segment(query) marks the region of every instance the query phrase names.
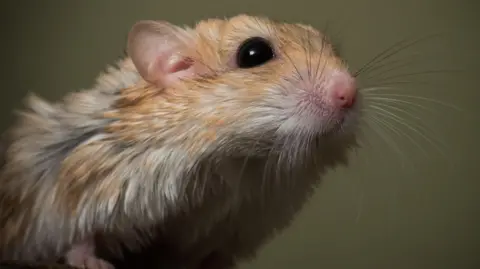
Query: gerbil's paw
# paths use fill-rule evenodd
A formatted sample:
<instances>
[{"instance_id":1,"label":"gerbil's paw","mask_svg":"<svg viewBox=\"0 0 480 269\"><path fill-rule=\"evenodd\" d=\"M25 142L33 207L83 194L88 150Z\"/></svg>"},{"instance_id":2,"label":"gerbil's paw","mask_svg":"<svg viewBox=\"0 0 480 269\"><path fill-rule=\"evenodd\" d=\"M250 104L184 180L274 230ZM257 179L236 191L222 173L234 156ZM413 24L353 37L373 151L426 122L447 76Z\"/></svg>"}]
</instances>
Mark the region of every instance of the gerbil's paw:
<instances>
[{"instance_id":1,"label":"gerbil's paw","mask_svg":"<svg viewBox=\"0 0 480 269\"><path fill-rule=\"evenodd\" d=\"M116 269L113 265L106 261L100 258L96 257L93 251L88 247L84 245L78 245L70 250L65 257L66 263L71 266L78 268L89 269Z\"/></svg>"}]
</instances>

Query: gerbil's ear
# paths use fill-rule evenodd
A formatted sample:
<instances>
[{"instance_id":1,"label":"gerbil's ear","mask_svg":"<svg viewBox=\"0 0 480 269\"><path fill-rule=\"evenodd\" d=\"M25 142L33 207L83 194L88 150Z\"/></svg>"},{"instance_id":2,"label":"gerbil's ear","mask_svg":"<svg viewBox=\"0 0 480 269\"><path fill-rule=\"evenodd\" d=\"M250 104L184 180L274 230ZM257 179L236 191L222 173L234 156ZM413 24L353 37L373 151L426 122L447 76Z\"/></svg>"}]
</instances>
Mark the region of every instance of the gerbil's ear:
<instances>
[{"instance_id":1,"label":"gerbil's ear","mask_svg":"<svg viewBox=\"0 0 480 269\"><path fill-rule=\"evenodd\" d=\"M186 57L186 53L193 45L191 41L192 34L187 30L163 21L154 21L149 20L138 22L134 25L129 33L128 38L127 51L139 73L146 81L163 87L167 86L182 78L194 76L194 61L190 58Z\"/></svg>"}]
</instances>

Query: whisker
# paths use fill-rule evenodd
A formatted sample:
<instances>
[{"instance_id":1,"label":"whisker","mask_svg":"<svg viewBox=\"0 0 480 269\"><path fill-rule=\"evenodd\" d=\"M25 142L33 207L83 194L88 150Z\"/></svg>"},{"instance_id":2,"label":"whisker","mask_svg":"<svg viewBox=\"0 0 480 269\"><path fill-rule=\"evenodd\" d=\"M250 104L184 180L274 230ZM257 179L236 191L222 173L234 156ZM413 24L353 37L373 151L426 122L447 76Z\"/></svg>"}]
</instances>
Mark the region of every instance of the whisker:
<instances>
[{"instance_id":1,"label":"whisker","mask_svg":"<svg viewBox=\"0 0 480 269\"><path fill-rule=\"evenodd\" d=\"M441 35L438 33L435 34L433 34L422 37L409 42L410 38L405 38L400 41L395 43L391 46L381 52L376 56L374 57L362 67L354 73L355 78L356 77L360 75L371 68L371 66L375 64L383 61L394 55L399 52L428 39ZM407 45L403 43L408 42ZM399 47L396 46L401 46Z\"/></svg>"},{"instance_id":2,"label":"whisker","mask_svg":"<svg viewBox=\"0 0 480 269\"><path fill-rule=\"evenodd\" d=\"M302 79L300 80L304 80L304 79L301 73L297 67L295 63L289 55L284 51L283 53L288 60L289 60L293 67L294 67L295 71L300 78Z\"/></svg>"},{"instance_id":3,"label":"whisker","mask_svg":"<svg viewBox=\"0 0 480 269\"><path fill-rule=\"evenodd\" d=\"M447 103L442 101L431 98L419 96L409 95L405 94L385 93L374 93L367 97L370 98L395 97L399 97L409 99L420 100L424 101L441 105L458 111L458 112L462 112L464 111L460 108L452 104ZM399 99L395 99L393 100L400 101Z\"/></svg>"},{"instance_id":4,"label":"whisker","mask_svg":"<svg viewBox=\"0 0 480 269\"><path fill-rule=\"evenodd\" d=\"M396 88L384 86L374 86L372 87L364 87L360 89L362 92L366 93L374 91L385 90L399 90Z\"/></svg>"},{"instance_id":5,"label":"whisker","mask_svg":"<svg viewBox=\"0 0 480 269\"><path fill-rule=\"evenodd\" d=\"M409 124L404 119L393 113L388 111L385 109L378 107L374 107L374 108L383 113L379 113L379 115L381 115L398 123L419 135L438 150L442 155L446 156L443 151L439 146L432 138L430 138L421 131L418 129ZM406 137L410 139L412 143L413 143L423 151L428 158L428 154L423 147L422 147L409 135L405 132L402 132Z\"/></svg>"},{"instance_id":6,"label":"whisker","mask_svg":"<svg viewBox=\"0 0 480 269\"><path fill-rule=\"evenodd\" d=\"M240 170L238 177L239 180L235 181L237 182L241 182L239 181L243 178L245 171L245 170L251 157L254 156L256 149L256 147L260 142L263 137L263 135L262 135L253 143L253 147L248 152L245 157L241 167Z\"/></svg>"},{"instance_id":7,"label":"whisker","mask_svg":"<svg viewBox=\"0 0 480 269\"><path fill-rule=\"evenodd\" d=\"M376 103L375 106L380 107L381 111L386 113L402 119L406 121L406 119L394 113L388 111L388 109L393 110L395 110L403 114L411 117L415 120L419 121L418 124L419 125L415 124L420 130L424 132L425 135L430 134L431 139L434 139L434 135L432 135L436 132L432 130L426 126L423 122L421 118L414 115L408 111L404 109L393 106L389 106L385 104L380 103ZM444 144L439 140L435 139L436 143L441 144L443 145L441 146L447 146ZM383 110L381 107L384 106Z\"/></svg>"},{"instance_id":8,"label":"whisker","mask_svg":"<svg viewBox=\"0 0 480 269\"><path fill-rule=\"evenodd\" d=\"M421 109L424 110L428 111L432 113L436 113L432 109L420 104L415 103L415 102L404 100L393 98L384 97L378 96L365 96L365 100L369 100L382 101L390 103L397 104L402 103L408 105L412 107L416 107Z\"/></svg>"},{"instance_id":9,"label":"whisker","mask_svg":"<svg viewBox=\"0 0 480 269\"><path fill-rule=\"evenodd\" d=\"M371 144L368 140L368 137L365 131L365 128L368 127L368 128L370 127L367 120L366 121L365 117L362 117L360 120L361 124L361 128L359 130L359 139L362 139L358 142L360 143L360 147L362 148L365 146L367 146L369 148L373 148ZM361 142L363 141L369 145L365 145ZM363 108L362 111L364 111Z\"/></svg>"},{"instance_id":10,"label":"whisker","mask_svg":"<svg viewBox=\"0 0 480 269\"><path fill-rule=\"evenodd\" d=\"M363 212L363 204L364 196L365 196L363 192L362 192L356 204L357 204L357 211L355 219L355 223L359 224L358 223L360 222L360 218Z\"/></svg>"},{"instance_id":11,"label":"whisker","mask_svg":"<svg viewBox=\"0 0 480 269\"><path fill-rule=\"evenodd\" d=\"M322 76L323 73L326 67L327 63L327 61L323 61L323 65L321 69L320 74L318 74L318 69L321 63L322 63L321 59L323 58L323 54L325 50L324 51L325 46L326 48L327 42L325 34L322 38L322 45L318 62L316 72L316 77L321 76ZM319 86L323 85L325 82L325 80L321 80L321 82Z\"/></svg>"},{"instance_id":12,"label":"whisker","mask_svg":"<svg viewBox=\"0 0 480 269\"><path fill-rule=\"evenodd\" d=\"M405 109L400 108L390 104L386 104L381 102L377 102L376 104L375 102L375 106L382 106L392 110L394 110L409 116L417 120L421 121L421 118L417 116L416 116L407 110Z\"/></svg>"},{"instance_id":13,"label":"whisker","mask_svg":"<svg viewBox=\"0 0 480 269\"><path fill-rule=\"evenodd\" d=\"M304 44L306 43L309 45L304 45L303 48L305 53L305 59L307 66L307 72L309 80L312 80L311 67L311 49L312 45L311 43L310 32L308 31L306 31L306 35L304 38L303 42Z\"/></svg>"},{"instance_id":14,"label":"whisker","mask_svg":"<svg viewBox=\"0 0 480 269\"><path fill-rule=\"evenodd\" d=\"M369 119L371 120L370 122L366 121L365 123L369 126L371 130L375 133L395 152L401 157L402 163L403 164L405 156L405 155L399 147L393 140L389 139L388 135L385 134L382 127L382 122L374 115L370 115Z\"/></svg>"},{"instance_id":15,"label":"whisker","mask_svg":"<svg viewBox=\"0 0 480 269\"><path fill-rule=\"evenodd\" d=\"M389 61L385 61L374 66L368 70L362 73L364 74L363 78L367 77L364 75L370 75L376 71L391 71L410 65L408 64L412 64L418 60L419 55L416 54L414 59L411 59L407 61L404 60L406 59L397 59ZM381 69L386 67L390 67L390 69L386 70Z\"/></svg>"},{"instance_id":16,"label":"whisker","mask_svg":"<svg viewBox=\"0 0 480 269\"><path fill-rule=\"evenodd\" d=\"M319 59L317 60L317 64L315 72L315 78L322 74L325 67L325 63L320 74L318 73L321 62L321 60L323 57L324 49L326 45L327 38L326 35L323 35L322 38L322 45L321 47ZM328 28L328 20L327 22L324 30L326 31Z\"/></svg>"},{"instance_id":17,"label":"whisker","mask_svg":"<svg viewBox=\"0 0 480 269\"><path fill-rule=\"evenodd\" d=\"M382 90L394 90L398 91L400 89L395 87L388 87L386 86L405 85L425 85L439 87L444 86L437 82L427 81L408 81L410 80L404 81L400 80L398 81L389 81L376 84L366 84L362 86L362 91L366 89L373 88L378 88Z\"/></svg>"},{"instance_id":18,"label":"whisker","mask_svg":"<svg viewBox=\"0 0 480 269\"><path fill-rule=\"evenodd\" d=\"M404 131L394 125L389 121L382 118L382 114L377 112L373 112L378 115L377 120L388 130L392 132L400 138L407 137L407 139L426 154L426 151L410 136ZM406 169L405 163L406 162L402 162L402 167ZM410 166L414 166L414 162L410 162ZM406 158L406 156L402 156L408 160L411 158ZM412 168L414 167L409 167Z\"/></svg>"},{"instance_id":19,"label":"whisker","mask_svg":"<svg viewBox=\"0 0 480 269\"><path fill-rule=\"evenodd\" d=\"M458 72L463 72L466 70L454 69L447 69L443 70L431 70L416 72L399 74L385 77L375 78L376 81L380 82L387 81L391 79L401 78L408 77L424 75L432 74L445 73L443 74ZM369 78L372 79L372 77Z\"/></svg>"},{"instance_id":20,"label":"whisker","mask_svg":"<svg viewBox=\"0 0 480 269\"><path fill-rule=\"evenodd\" d=\"M264 167L263 171L264 170L262 178L262 183L261 189L265 189L266 186L270 186L270 184L266 184L266 181L272 179L276 180L280 180L279 178L280 174L278 170L279 163L282 156L282 143L281 139L278 138L274 140L272 145L268 152L266 161ZM269 176L274 172L275 172L274 176ZM272 170L275 169L275 171Z\"/></svg>"}]
</instances>

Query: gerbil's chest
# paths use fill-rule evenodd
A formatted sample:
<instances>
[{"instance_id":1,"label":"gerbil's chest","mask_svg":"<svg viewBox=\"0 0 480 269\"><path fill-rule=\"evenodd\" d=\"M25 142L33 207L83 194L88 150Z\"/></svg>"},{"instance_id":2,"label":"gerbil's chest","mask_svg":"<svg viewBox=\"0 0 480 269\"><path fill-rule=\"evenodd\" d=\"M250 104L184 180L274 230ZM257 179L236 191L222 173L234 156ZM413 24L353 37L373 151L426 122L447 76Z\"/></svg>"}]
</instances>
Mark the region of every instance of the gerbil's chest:
<instances>
[{"instance_id":1,"label":"gerbil's chest","mask_svg":"<svg viewBox=\"0 0 480 269\"><path fill-rule=\"evenodd\" d=\"M316 183L319 178L312 170L300 170L296 173L288 176L276 173L265 173L264 165L260 164L240 165L234 163L225 165L218 170L218 179L212 179L223 182L221 191L204 192L202 203L198 204L187 213L173 220L168 224L161 236L166 238L170 242L175 242L176 247L184 255L202 256L218 249L239 255L247 255L271 236L274 230L282 229L286 227L312 193ZM208 189L215 186L201 186Z\"/></svg>"}]
</instances>

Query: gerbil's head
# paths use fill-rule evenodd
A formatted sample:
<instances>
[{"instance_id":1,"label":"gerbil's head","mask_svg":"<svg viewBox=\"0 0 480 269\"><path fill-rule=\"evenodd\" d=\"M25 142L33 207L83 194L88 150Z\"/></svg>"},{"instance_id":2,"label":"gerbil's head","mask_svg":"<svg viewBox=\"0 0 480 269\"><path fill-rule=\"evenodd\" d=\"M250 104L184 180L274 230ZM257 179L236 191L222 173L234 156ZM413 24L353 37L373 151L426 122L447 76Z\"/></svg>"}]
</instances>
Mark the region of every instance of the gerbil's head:
<instances>
[{"instance_id":1,"label":"gerbil's head","mask_svg":"<svg viewBox=\"0 0 480 269\"><path fill-rule=\"evenodd\" d=\"M338 57L327 37L310 26L284 23L258 17L242 15L227 19L210 19L198 23L195 28L179 27L163 21L141 21L134 26L129 35L128 52L140 75L151 85L149 89L138 90L130 89L130 100L135 100L135 104L130 104L130 109L124 106L124 119L134 120L142 118L143 122L134 125L141 128L135 132L149 140L153 137L171 142L182 141L192 149L194 144L204 149L211 145L216 145L215 152L221 146L237 152L243 148L254 147L254 143L280 143L282 149L292 143L309 147L305 142L318 143L337 138L354 136L356 121L359 113L356 83L343 60ZM132 128L123 128L129 132L133 132Z\"/></svg>"}]
</instances>

